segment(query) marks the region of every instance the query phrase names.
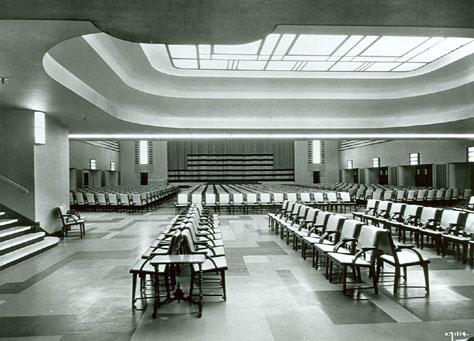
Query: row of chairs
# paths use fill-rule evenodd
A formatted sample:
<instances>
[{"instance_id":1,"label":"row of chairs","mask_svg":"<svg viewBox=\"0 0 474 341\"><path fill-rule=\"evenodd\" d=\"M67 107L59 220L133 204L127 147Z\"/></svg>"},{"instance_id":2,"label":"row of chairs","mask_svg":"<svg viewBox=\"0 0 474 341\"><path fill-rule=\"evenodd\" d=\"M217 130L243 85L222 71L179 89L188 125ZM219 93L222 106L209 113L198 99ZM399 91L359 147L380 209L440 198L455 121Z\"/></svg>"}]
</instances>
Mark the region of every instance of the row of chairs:
<instances>
[{"instance_id":1,"label":"row of chairs","mask_svg":"<svg viewBox=\"0 0 474 341\"><path fill-rule=\"evenodd\" d=\"M193 205L189 209L174 217L170 223L152 244L132 266L130 270L132 277L132 306L135 310L137 301L142 301L144 309L148 299L155 299L159 301L164 297L164 302L170 300L171 292L175 287L178 270L171 266L161 266L156 270L150 263L157 255L188 254L204 254L206 259L201 268L203 276L204 289L203 296L221 296L225 302L227 298L226 291L225 271L227 270L227 265L218 216L211 211L199 205ZM199 278L199 269L197 265L191 266L190 297L196 296L193 292ZM159 286L155 285L161 276L165 294L161 296ZM216 292L216 287L221 292Z\"/></svg>"},{"instance_id":2,"label":"row of chairs","mask_svg":"<svg viewBox=\"0 0 474 341\"><path fill-rule=\"evenodd\" d=\"M399 240L406 242L407 234L411 235L418 247L423 248L425 244L425 240L431 241L434 245L438 254L445 256L450 244L455 248L456 253L461 253L459 249L462 248L462 260L464 264L469 260L470 264L474 264L474 212L464 211L459 209L455 209L424 206L413 204L406 204L380 200L369 200L364 210L353 213L353 217L370 224L381 226L390 231L394 230L398 234Z\"/></svg>"},{"instance_id":3,"label":"row of chairs","mask_svg":"<svg viewBox=\"0 0 474 341\"><path fill-rule=\"evenodd\" d=\"M429 294L429 278L428 267L429 261L411 246L395 244L388 230L373 225L369 225L357 220L349 219L345 216L310 207L301 203L285 201L281 210L268 214L269 222L269 228L283 239L286 239L288 245L291 240L294 250L298 250L300 244L302 257L306 259L308 250L312 251L313 265L317 270L320 266L325 266L325 277L332 282L337 275L341 278L344 294L348 294L348 280L352 278L352 289L362 289L373 288L376 294L378 293L378 284L381 277L391 275L385 268L387 264L394 268L394 282L393 293L397 296L401 277L405 280L405 287L407 287L407 266L421 266L425 275L425 289ZM360 269L368 269L367 277L371 282L371 286L364 287L360 283L364 282ZM351 274L347 273L351 269Z\"/></svg>"},{"instance_id":4,"label":"row of chairs","mask_svg":"<svg viewBox=\"0 0 474 341\"><path fill-rule=\"evenodd\" d=\"M161 186L152 190L146 189L142 190L138 187L135 193L109 192L78 192L70 193L70 204L77 209L86 210L96 210L133 211L148 209L151 209L170 196L175 194L178 190L178 187L174 185L169 185L167 186Z\"/></svg>"}]
</instances>

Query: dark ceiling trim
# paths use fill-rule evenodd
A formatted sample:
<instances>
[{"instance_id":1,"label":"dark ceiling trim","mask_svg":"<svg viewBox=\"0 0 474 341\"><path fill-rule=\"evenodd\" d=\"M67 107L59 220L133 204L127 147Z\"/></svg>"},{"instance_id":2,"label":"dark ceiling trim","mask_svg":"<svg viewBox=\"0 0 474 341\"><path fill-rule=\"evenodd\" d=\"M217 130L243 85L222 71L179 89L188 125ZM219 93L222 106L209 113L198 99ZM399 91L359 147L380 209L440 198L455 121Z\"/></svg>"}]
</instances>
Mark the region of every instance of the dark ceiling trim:
<instances>
[{"instance_id":1,"label":"dark ceiling trim","mask_svg":"<svg viewBox=\"0 0 474 341\"><path fill-rule=\"evenodd\" d=\"M474 3L469 0L357 0L301 0L297 1L279 0L202 0L198 1L180 0L143 0L139 1L121 0L82 1L76 0L42 0L40 6L30 0L1 0L0 19L83 20L92 21L100 30L122 39L136 42L171 43L194 43L235 44L257 40L272 32L277 25L319 25L342 26L387 26L474 28Z\"/></svg>"}]
</instances>

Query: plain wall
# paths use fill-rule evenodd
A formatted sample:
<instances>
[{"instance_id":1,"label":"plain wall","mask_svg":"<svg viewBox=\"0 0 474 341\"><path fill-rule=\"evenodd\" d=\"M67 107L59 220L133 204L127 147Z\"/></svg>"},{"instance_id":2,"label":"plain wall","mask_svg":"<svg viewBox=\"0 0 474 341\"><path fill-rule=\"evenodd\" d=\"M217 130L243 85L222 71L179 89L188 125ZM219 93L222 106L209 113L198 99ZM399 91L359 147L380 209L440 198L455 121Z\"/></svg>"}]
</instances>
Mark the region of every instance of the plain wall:
<instances>
[{"instance_id":1,"label":"plain wall","mask_svg":"<svg viewBox=\"0 0 474 341\"><path fill-rule=\"evenodd\" d=\"M0 179L0 202L11 209L23 215L31 220L35 221L34 166L34 113L30 111L2 111L0 114L0 159L0 175L4 176L12 180L25 187L29 190L28 194L5 182Z\"/></svg>"},{"instance_id":2,"label":"plain wall","mask_svg":"<svg viewBox=\"0 0 474 341\"><path fill-rule=\"evenodd\" d=\"M46 145L34 145L34 165L35 187L35 220L40 222L42 229L49 233L53 233L61 228L61 221L58 216L57 207L62 204L69 205L69 150L68 129L63 126L58 122L50 118L46 117Z\"/></svg>"},{"instance_id":3,"label":"plain wall","mask_svg":"<svg viewBox=\"0 0 474 341\"><path fill-rule=\"evenodd\" d=\"M110 162L115 162L116 169L119 170L119 163L120 153L109 149L89 144L89 143L81 141L70 141L69 144L70 164L70 168L83 169L89 169L89 159L96 159L96 166L97 170L110 170Z\"/></svg>"}]
</instances>

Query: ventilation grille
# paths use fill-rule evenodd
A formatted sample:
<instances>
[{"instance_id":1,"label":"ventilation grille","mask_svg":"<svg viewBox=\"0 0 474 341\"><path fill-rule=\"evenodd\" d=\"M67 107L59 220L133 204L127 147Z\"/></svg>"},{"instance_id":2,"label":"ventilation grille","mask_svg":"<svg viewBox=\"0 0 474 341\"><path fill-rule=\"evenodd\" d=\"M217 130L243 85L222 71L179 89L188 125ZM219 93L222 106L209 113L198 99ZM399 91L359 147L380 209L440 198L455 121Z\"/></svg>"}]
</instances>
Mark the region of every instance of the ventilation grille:
<instances>
[{"instance_id":1,"label":"ventilation grille","mask_svg":"<svg viewBox=\"0 0 474 341\"><path fill-rule=\"evenodd\" d=\"M308 141L308 164L313 164L313 141ZM323 165L325 164L325 145L323 141L321 141L320 160L321 160L320 164Z\"/></svg>"},{"instance_id":2,"label":"ventilation grille","mask_svg":"<svg viewBox=\"0 0 474 341\"><path fill-rule=\"evenodd\" d=\"M118 141L83 141L86 143L95 146L111 150L116 152L120 152L120 146Z\"/></svg>"},{"instance_id":3,"label":"ventilation grille","mask_svg":"<svg viewBox=\"0 0 474 341\"><path fill-rule=\"evenodd\" d=\"M339 151L341 151L356 148L382 143L390 141L391 140L342 140L339 147Z\"/></svg>"}]
</instances>

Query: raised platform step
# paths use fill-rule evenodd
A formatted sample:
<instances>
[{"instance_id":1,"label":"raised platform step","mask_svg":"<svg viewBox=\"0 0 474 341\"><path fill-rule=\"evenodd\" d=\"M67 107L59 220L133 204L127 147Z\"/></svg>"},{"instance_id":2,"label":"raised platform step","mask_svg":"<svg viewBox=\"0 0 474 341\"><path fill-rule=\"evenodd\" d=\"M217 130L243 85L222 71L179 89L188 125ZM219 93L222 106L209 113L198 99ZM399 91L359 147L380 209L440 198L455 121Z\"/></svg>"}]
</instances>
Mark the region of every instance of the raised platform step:
<instances>
[{"instance_id":1,"label":"raised platform step","mask_svg":"<svg viewBox=\"0 0 474 341\"><path fill-rule=\"evenodd\" d=\"M40 241L45 237L45 232L38 232L36 233L32 233L24 235L4 241L0 243L0 255L3 255L7 253L12 252L16 250Z\"/></svg>"},{"instance_id":2,"label":"raised platform step","mask_svg":"<svg viewBox=\"0 0 474 341\"><path fill-rule=\"evenodd\" d=\"M0 242L2 242L6 240L18 237L27 233L31 231L32 230L32 226L16 226L6 229L0 230Z\"/></svg>"},{"instance_id":3,"label":"raised platform step","mask_svg":"<svg viewBox=\"0 0 474 341\"><path fill-rule=\"evenodd\" d=\"M17 219L0 219L0 230L3 229L8 228L8 225L16 223L19 220Z\"/></svg>"},{"instance_id":4,"label":"raised platform step","mask_svg":"<svg viewBox=\"0 0 474 341\"><path fill-rule=\"evenodd\" d=\"M26 259L30 258L51 248L57 246L60 238L52 237L45 237L44 239L31 245L26 246L17 250L4 255L0 256L0 270L1 270L18 263Z\"/></svg>"}]
</instances>

